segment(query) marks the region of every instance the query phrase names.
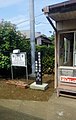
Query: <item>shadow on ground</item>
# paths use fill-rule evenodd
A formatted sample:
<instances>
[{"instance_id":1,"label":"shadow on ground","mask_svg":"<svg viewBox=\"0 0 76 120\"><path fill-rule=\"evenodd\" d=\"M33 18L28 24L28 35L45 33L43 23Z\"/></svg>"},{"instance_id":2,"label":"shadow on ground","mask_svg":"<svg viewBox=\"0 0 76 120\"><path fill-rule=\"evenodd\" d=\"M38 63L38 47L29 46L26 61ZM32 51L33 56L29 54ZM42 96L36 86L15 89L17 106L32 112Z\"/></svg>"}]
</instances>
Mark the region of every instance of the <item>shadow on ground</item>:
<instances>
[{"instance_id":1,"label":"shadow on ground","mask_svg":"<svg viewBox=\"0 0 76 120\"><path fill-rule=\"evenodd\" d=\"M12 110L9 109L4 107L0 106L0 120L42 120L42 119L32 116L25 114Z\"/></svg>"}]
</instances>

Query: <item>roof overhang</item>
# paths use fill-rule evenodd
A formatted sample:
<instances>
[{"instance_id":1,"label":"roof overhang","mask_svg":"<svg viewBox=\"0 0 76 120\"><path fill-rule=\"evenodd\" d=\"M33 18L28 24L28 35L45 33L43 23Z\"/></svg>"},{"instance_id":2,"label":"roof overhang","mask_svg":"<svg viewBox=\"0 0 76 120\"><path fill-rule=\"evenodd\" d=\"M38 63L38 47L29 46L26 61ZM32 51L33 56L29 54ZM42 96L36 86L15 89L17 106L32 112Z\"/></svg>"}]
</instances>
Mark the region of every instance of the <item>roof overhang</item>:
<instances>
[{"instance_id":1,"label":"roof overhang","mask_svg":"<svg viewBox=\"0 0 76 120\"><path fill-rule=\"evenodd\" d=\"M58 4L47 6L41 10L45 13L44 14L51 18L55 21L60 21L65 20L76 19L76 0L68 0L70 1L63 2Z\"/></svg>"}]
</instances>

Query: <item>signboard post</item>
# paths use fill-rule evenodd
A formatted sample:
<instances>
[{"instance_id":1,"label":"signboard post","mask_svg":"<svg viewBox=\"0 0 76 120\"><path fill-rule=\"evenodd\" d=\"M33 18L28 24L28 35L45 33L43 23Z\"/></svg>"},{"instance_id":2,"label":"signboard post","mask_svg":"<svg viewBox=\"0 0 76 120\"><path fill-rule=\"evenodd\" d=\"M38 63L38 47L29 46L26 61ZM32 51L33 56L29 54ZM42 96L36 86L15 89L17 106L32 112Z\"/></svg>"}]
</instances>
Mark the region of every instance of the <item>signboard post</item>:
<instances>
[{"instance_id":1,"label":"signboard post","mask_svg":"<svg viewBox=\"0 0 76 120\"><path fill-rule=\"evenodd\" d=\"M42 59L41 61L42 57L41 52L36 52L35 63L35 68L36 78L36 82L32 83L30 86L31 89L46 90L48 88L48 84L47 83L43 83L42 80Z\"/></svg>"},{"instance_id":2,"label":"signboard post","mask_svg":"<svg viewBox=\"0 0 76 120\"><path fill-rule=\"evenodd\" d=\"M20 53L12 53L11 56L11 68L12 80L13 78L13 68L14 66L21 67L26 67L26 76L28 81L28 76L27 63L27 57L26 52L22 52Z\"/></svg>"},{"instance_id":3,"label":"signboard post","mask_svg":"<svg viewBox=\"0 0 76 120\"><path fill-rule=\"evenodd\" d=\"M41 58L42 60L41 56L41 52L38 52L37 51L36 56L35 60L36 58L35 62L35 66L36 78L36 84L42 85L42 62Z\"/></svg>"}]
</instances>

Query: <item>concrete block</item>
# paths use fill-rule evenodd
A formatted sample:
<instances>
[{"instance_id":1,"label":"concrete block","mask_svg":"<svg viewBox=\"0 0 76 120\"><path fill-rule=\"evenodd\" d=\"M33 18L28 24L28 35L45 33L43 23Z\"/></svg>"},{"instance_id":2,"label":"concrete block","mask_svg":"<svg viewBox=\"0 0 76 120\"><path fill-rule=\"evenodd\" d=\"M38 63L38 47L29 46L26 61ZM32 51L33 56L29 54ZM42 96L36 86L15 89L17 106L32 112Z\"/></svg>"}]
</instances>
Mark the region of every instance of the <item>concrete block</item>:
<instances>
[{"instance_id":1,"label":"concrete block","mask_svg":"<svg viewBox=\"0 0 76 120\"><path fill-rule=\"evenodd\" d=\"M31 84L30 87L32 89L42 90L46 90L48 88L48 84L46 83L42 83L42 85L35 84L37 83L35 82Z\"/></svg>"}]
</instances>

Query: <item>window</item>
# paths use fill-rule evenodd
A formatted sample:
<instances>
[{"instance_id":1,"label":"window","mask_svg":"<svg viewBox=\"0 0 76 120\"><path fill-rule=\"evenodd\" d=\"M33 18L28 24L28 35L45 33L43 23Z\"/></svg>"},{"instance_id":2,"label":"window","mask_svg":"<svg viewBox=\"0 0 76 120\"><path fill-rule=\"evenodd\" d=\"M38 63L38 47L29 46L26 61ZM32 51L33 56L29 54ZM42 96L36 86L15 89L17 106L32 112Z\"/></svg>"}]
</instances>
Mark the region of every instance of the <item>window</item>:
<instances>
[{"instance_id":1,"label":"window","mask_svg":"<svg viewBox=\"0 0 76 120\"><path fill-rule=\"evenodd\" d=\"M73 49L74 37L74 33L62 33L64 34L60 34L59 47L59 65L62 66L72 66L73 64Z\"/></svg>"}]
</instances>

